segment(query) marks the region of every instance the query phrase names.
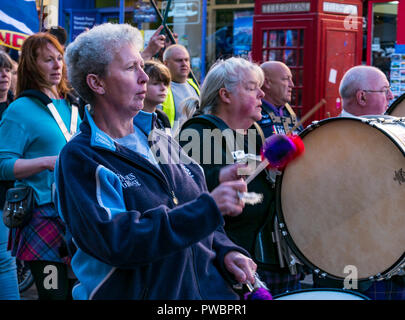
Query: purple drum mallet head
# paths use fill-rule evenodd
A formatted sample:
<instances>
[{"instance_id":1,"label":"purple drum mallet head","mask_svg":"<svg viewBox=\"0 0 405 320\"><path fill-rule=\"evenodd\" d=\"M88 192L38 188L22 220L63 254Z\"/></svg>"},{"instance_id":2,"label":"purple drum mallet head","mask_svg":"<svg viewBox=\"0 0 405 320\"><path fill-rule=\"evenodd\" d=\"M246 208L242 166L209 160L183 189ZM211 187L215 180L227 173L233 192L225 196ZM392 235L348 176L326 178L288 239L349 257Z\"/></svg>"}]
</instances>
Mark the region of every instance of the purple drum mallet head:
<instances>
[{"instance_id":1,"label":"purple drum mallet head","mask_svg":"<svg viewBox=\"0 0 405 320\"><path fill-rule=\"evenodd\" d=\"M245 294L244 297L245 300L273 300L272 296L270 293L270 292L263 288L258 288L253 291Z\"/></svg>"},{"instance_id":2,"label":"purple drum mallet head","mask_svg":"<svg viewBox=\"0 0 405 320\"><path fill-rule=\"evenodd\" d=\"M278 134L273 135L266 139L265 143L264 143L262 151L264 156L269 162L270 166L276 168L283 168L293 158L295 153L297 152L297 148L293 141L286 135Z\"/></svg>"}]
</instances>

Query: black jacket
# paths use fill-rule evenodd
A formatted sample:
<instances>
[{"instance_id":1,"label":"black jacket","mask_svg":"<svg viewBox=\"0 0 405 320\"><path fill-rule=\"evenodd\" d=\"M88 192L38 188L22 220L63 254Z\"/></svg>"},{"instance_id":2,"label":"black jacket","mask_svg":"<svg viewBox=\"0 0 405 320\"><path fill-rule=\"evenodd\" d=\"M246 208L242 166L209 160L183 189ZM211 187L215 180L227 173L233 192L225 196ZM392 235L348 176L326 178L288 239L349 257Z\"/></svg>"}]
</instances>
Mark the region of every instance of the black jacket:
<instances>
[{"instance_id":1,"label":"black jacket","mask_svg":"<svg viewBox=\"0 0 405 320\"><path fill-rule=\"evenodd\" d=\"M242 214L236 217L225 217L225 230L230 239L234 242L247 250L255 260L259 268L275 270L279 269L278 257L276 247L272 242L271 237L271 230L267 236L268 240L267 244L269 249L269 258L265 264L261 263L255 258L256 238L259 232L267 222L273 224L275 213L275 192L268 180L265 172L263 170L248 186L248 191L263 194L263 202L255 205L246 205ZM218 155L218 144L221 142L214 139L209 144L207 137L208 130L204 134L204 129L219 129L223 132L226 130L236 136L236 132L232 130L218 117L211 115L201 115L189 119L182 127L180 134L180 143L184 150L199 163L203 168L205 173L208 190L214 189L219 183L219 172L225 165L235 162L231 153L227 145L223 134L222 138L222 144L219 149L220 157ZM241 138L244 142L243 151L248 154L253 148L256 155L260 155L260 150L262 143L261 137L257 134L255 139L256 145L249 148L248 143L248 134ZM195 135L190 133L190 129L195 130L194 132L200 137L199 150L199 155L191 144L191 137ZM186 139L188 135L190 139ZM207 155L210 155L207 160Z\"/></svg>"}]
</instances>

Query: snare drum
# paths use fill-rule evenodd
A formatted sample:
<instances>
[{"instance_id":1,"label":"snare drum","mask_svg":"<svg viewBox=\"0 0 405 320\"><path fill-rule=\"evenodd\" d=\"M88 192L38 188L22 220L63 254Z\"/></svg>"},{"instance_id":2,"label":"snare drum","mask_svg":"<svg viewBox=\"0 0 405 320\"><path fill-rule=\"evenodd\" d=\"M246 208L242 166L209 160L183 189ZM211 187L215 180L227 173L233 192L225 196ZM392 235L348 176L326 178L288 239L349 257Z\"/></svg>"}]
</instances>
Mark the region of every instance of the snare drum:
<instances>
[{"instance_id":1,"label":"snare drum","mask_svg":"<svg viewBox=\"0 0 405 320\"><path fill-rule=\"evenodd\" d=\"M306 290L292 291L294 292L285 293L273 297L273 300L370 300L369 298L359 293L351 291L335 289L304 289Z\"/></svg>"},{"instance_id":2,"label":"snare drum","mask_svg":"<svg viewBox=\"0 0 405 320\"><path fill-rule=\"evenodd\" d=\"M399 117L405 117L405 93L404 93L393 102L387 110L386 113L388 115Z\"/></svg>"},{"instance_id":3,"label":"snare drum","mask_svg":"<svg viewBox=\"0 0 405 320\"><path fill-rule=\"evenodd\" d=\"M403 118L383 116L377 118L370 117L360 118L332 118L315 122L304 130L300 135L305 145L305 154L289 164L277 180L276 186L277 198L277 213L280 231L287 243L299 260L321 277L342 280L348 276L361 280L380 280L387 279L399 272L405 265L405 123Z\"/></svg>"}]
</instances>

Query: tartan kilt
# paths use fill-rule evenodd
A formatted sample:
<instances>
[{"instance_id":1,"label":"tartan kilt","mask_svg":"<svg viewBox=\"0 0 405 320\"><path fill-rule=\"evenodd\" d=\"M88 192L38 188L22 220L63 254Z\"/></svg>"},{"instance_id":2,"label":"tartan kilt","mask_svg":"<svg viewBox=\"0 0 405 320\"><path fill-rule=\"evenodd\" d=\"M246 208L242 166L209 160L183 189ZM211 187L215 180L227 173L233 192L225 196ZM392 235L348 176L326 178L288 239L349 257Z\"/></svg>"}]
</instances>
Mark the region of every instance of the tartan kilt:
<instances>
[{"instance_id":1,"label":"tartan kilt","mask_svg":"<svg viewBox=\"0 0 405 320\"><path fill-rule=\"evenodd\" d=\"M258 267L257 272L261 280L265 282L271 294L274 296L284 293L299 290L301 289L301 285L300 281L303 279L304 275L302 272L298 272L296 275L292 275L289 271L272 271L260 269Z\"/></svg>"},{"instance_id":2,"label":"tartan kilt","mask_svg":"<svg viewBox=\"0 0 405 320\"><path fill-rule=\"evenodd\" d=\"M66 244L64 236L66 231L65 225L59 216L53 203L48 203L34 208L32 218L28 224L22 228L16 228L10 229L8 244L8 250L11 250L11 254L21 260L28 261L35 261L33 260L58 262L70 265L71 257L65 254L66 250Z\"/></svg>"}]
</instances>

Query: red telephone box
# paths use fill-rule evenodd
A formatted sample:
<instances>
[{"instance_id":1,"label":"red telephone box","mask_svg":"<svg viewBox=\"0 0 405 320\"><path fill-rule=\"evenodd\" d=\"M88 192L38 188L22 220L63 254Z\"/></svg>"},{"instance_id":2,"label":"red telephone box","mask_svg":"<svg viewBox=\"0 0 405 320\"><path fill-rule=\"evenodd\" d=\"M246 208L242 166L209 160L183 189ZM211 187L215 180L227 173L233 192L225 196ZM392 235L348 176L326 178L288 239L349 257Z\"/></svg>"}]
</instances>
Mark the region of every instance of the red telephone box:
<instances>
[{"instance_id":1,"label":"red telephone box","mask_svg":"<svg viewBox=\"0 0 405 320\"><path fill-rule=\"evenodd\" d=\"M305 1L293 0L256 0L255 5L252 47L252 57L254 61L260 63L271 60L281 61L287 64L292 72L295 85L291 104L299 117L303 116L317 104L322 99L326 99L326 104L317 111L308 121L313 121L336 116L341 112L341 108L337 101L340 81L343 75L350 67L361 64L362 58L362 38L363 34L362 25L362 0L309 0Z\"/></svg>"}]
</instances>

